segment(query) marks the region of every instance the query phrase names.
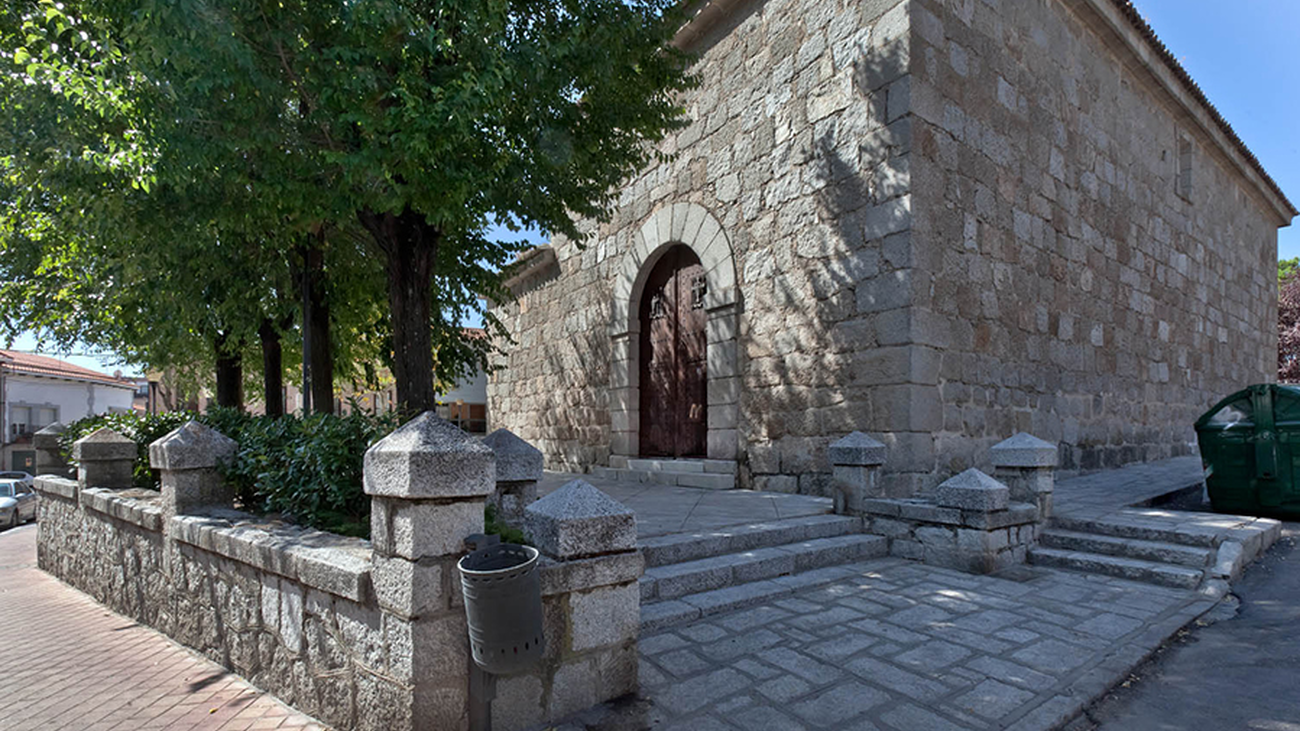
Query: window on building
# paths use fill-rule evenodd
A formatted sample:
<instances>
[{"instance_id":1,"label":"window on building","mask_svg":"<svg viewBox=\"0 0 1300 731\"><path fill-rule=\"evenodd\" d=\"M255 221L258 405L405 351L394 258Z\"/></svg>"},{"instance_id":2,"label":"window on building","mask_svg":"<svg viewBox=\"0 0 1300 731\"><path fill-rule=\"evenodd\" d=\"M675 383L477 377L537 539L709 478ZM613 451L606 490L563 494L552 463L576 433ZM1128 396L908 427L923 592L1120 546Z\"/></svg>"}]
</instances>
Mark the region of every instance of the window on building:
<instances>
[{"instance_id":1,"label":"window on building","mask_svg":"<svg viewBox=\"0 0 1300 731\"><path fill-rule=\"evenodd\" d=\"M30 407L21 406L13 406L10 411L10 436L12 440L32 433L31 422L32 411Z\"/></svg>"},{"instance_id":2,"label":"window on building","mask_svg":"<svg viewBox=\"0 0 1300 731\"><path fill-rule=\"evenodd\" d=\"M34 413L32 425L33 430L39 430L57 421L57 410L54 408L45 408L43 407L34 409Z\"/></svg>"},{"instance_id":3,"label":"window on building","mask_svg":"<svg viewBox=\"0 0 1300 731\"><path fill-rule=\"evenodd\" d=\"M1192 178L1193 146L1190 137L1184 135L1179 137L1177 153L1177 167L1176 190L1177 194L1185 199L1190 200L1191 196L1193 177Z\"/></svg>"}]
</instances>

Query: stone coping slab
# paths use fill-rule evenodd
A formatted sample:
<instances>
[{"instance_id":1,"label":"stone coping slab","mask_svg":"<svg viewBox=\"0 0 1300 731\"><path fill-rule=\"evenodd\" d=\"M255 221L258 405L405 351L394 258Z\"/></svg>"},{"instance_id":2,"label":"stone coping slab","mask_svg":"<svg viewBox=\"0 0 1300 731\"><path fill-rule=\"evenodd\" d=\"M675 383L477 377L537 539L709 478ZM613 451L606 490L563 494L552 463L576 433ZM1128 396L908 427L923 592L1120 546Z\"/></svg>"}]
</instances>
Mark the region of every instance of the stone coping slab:
<instances>
[{"instance_id":1,"label":"stone coping slab","mask_svg":"<svg viewBox=\"0 0 1300 731\"><path fill-rule=\"evenodd\" d=\"M88 510L110 516L152 532L160 532L163 518L161 500L161 495L158 491L136 488L121 489L99 488L88 488L80 491L79 503Z\"/></svg>"},{"instance_id":2,"label":"stone coping slab","mask_svg":"<svg viewBox=\"0 0 1300 731\"><path fill-rule=\"evenodd\" d=\"M540 558L539 569L543 596L550 596L636 581L644 573L645 565L644 557L640 551L630 551L591 558L563 561L558 561L544 555Z\"/></svg>"},{"instance_id":3,"label":"stone coping slab","mask_svg":"<svg viewBox=\"0 0 1300 731\"><path fill-rule=\"evenodd\" d=\"M910 520L991 530L1036 522L1038 518L1038 507L1029 503L1009 503L1006 509L996 511L968 510L938 505L931 501L921 498L875 498L863 500L862 508L867 514Z\"/></svg>"},{"instance_id":4,"label":"stone coping slab","mask_svg":"<svg viewBox=\"0 0 1300 731\"><path fill-rule=\"evenodd\" d=\"M71 500L76 501L80 487L78 480L48 475L36 476L34 483L34 490L45 495L51 495Z\"/></svg>"},{"instance_id":5,"label":"stone coping slab","mask_svg":"<svg viewBox=\"0 0 1300 731\"><path fill-rule=\"evenodd\" d=\"M235 511L214 511L207 516L173 516L169 525L171 534L176 540L335 595L360 602L369 597L372 550L368 541L275 522L258 521L255 517Z\"/></svg>"}]
</instances>

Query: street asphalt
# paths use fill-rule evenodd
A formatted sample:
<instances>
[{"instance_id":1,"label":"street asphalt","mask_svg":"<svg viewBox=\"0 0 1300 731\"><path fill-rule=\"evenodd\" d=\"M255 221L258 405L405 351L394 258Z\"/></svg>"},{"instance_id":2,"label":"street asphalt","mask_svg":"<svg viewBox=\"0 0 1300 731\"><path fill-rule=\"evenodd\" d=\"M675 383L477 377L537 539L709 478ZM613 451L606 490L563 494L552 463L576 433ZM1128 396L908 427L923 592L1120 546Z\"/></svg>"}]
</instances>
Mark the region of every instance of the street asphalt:
<instances>
[{"instance_id":1,"label":"street asphalt","mask_svg":"<svg viewBox=\"0 0 1300 731\"><path fill-rule=\"evenodd\" d=\"M1233 593L1241 600L1237 615L1207 625L1202 621L1176 638L1151 661L1137 669L1130 681L1117 688L1087 714L1098 731L1233 730L1300 731L1300 549L1300 522L1285 523L1283 537L1233 585Z\"/></svg>"}]
</instances>

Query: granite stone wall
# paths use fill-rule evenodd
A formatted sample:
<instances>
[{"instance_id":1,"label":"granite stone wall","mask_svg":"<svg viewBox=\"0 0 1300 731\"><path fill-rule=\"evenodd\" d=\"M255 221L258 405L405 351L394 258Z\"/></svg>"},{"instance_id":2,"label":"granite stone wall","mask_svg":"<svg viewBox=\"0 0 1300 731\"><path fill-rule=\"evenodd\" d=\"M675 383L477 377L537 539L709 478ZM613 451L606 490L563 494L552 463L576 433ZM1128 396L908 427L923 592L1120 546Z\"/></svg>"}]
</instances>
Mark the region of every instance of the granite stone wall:
<instances>
[{"instance_id":1,"label":"granite stone wall","mask_svg":"<svg viewBox=\"0 0 1300 731\"><path fill-rule=\"evenodd\" d=\"M582 470L637 451L636 354L618 339L638 291L626 279L653 265L655 248L682 238L673 212L686 203L706 210L718 224L735 271L734 325L711 328L710 337L734 338L736 379L714 383L710 354L710 458L737 459L737 486L826 495L832 490L827 444L857 429L885 442L892 459L879 478L887 497L910 497L971 466L987 469L987 447L1021 430L1060 446L1062 471L1090 470L1190 453L1195 447L1191 424L1217 397L1275 374L1276 230L1294 215L1110 0L775 0L736 4L730 19L679 37L698 57L699 88L683 100L694 123L661 146L672 157L627 182L609 223L583 222L586 247L557 238L552 267L519 285L520 300L497 308L514 338L489 385L492 418L540 446L550 468Z\"/></svg>"},{"instance_id":2,"label":"granite stone wall","mask_svg":"<svg viewBox=\"0 0 1300 731\"><path fill-rule=\"evenodd\" d=\"M296 529L259 526L248 516L207 517L179 516L171 519L172 541L164 536L161 494L145 490L80 489L75 481L42 475L36 482L40 493L38 566L113 610L145 624L198 651L297 708L341 729L387 729L400 727L398 713L410 689L400 681L400 665L410 665L410 624L380 611L370 596L370 551L361 541Z\"/></svg>"},{"instance_id":3,"label":"granite stone wall","mask_svg":"<svg viewBox=\"0 0 1300 731\"><path fill-rule=\"evenodd\" d=\"M630 256L684 238L675 228L658 229L657 240L645 241L642 228L673 207L688 202L706 210L719 225L734 273L735 319L710 321L710 344L733 339L735 376L715 382L710 352L710 457L739 460L738 484L762 489L830 494L826 444L852 430L887 432L882 438L895 447L895 412L903 407L895 390L868 388L859 374L880 367L869 353L895 339L908 302L911 261L910 225L907 3L873 1L777 0L741 6L729 24L692 43L702 84L683 101L694 123L662 145L673 160L650 167L624 186L611 222L582 224L591 235L583 248L561 237L551 242L558 264L551 273L524 286L517 302L497 308L515 340L488 385L493 426L505 426L541 448L551 469L580 469L609 462L610 455L636 455L635 393L619 380L635 367L611 333L636 302L614 302ZM635 263L632 272L653 266L653 257Z\"/></svg>"},{"instance_id":4,"label":"granite stone wall","mask_svg":"<svg viewBox=\"0 0 1300 731\"><path fill-rule=\"evenodd\" d=\"M1061 470L1092 470L1195 452L1193 421L1216 400L1245 385L1276 378L1276 228L1290 220L1286 202L1273 194L1221 133L1108 0L997 2L913 0L911 24L912 176L917 314L929 322L914 333L912 359L926 364L913 386L914 426L934 433L928 483L971 466L987 467L987 447L1016 431L1029 431L1060 447Z\"/></svg>"},{"instance_id":5,"label":"granite stone wall","mask_svg":"<svg viewBox=\"0 0 1300 731\"><path fill-rule=\"evenodd\" d=\"M456 566L468 536L482 533L486 495L540 478L540 463L514 435L495 434L507 481L499 488L495 478L496 453L429 411L371 447L366 456L365 483L372 500L372 542L269 521L211 502L221 491L216 459L235 448L232 441L193 421L151 445L152 465L162 471L162 491L92 487L86 476L97 473L93 449L82 449L78 481L47 475L36 478L39 501L38 566L112 609L158 630L334 728L366 730L468 729L474 705L470 696L471 665L465 607ZM554 720L638 689L639 579L644 567L631 512L588 485L575 485L549 496L564 509L533 516L532 533L564 539L537 541L546 649L539 662L519 674L498 678L488 712L496 729L511 731ZM134 456L137 447L112 431L103 430L76 443L110 444ZM584 511L594 501L600 512Z\"/></svg>"}]
</instances>

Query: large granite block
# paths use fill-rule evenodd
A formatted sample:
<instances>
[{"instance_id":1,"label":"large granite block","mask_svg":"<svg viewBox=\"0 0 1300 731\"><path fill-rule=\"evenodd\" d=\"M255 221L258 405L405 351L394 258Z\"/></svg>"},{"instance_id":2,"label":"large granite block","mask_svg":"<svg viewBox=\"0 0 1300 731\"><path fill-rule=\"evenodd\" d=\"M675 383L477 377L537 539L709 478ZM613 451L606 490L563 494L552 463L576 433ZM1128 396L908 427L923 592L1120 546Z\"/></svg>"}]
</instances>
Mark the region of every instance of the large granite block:
<instances>
[{"instance_id":1,"label":"large granite block","mask_svg":"<svg viewBox=\"0 0 1300 731\"><path fill-rule=\"evenodd\" d=\"M543 455L538 449L505 428L494 431L483 439L483 444L492 449L496 459L496 478L498 482L535 481L542 479L543 469Z\"/></svg>"},{"instance_id":2,"label":"large granite block","mask_svg":"<svg viewBox=\"0 0 1300 731\"><path fill-rule=\"evenodd\" d=\"M526 508L525 513L526 529L536 546L547 555L561 560L635 549L638 544L634 512L583 480L574 480Z\"/></svg>"},{"instance_id":3,"label":"large granite block","mask_svg":"<svg viewBox=\"0 0 1300 731\"><path fill-rule=\"evenodd\" d=\"M1010 499L1010 489L979 470L972 468L952 477L935 488L934 499L939 506L986 512L1007 509Z\"/></svg>"},{"instance_id":4,"label":"large granite block","mask_svg":"<svg viewBox=\"0 0 1300 731\"><path fill-rule=\"evenodd\" d=\"M884 464L887 454L887 449L885 445L877 440L861 432L855 431L829 445L827 454L831 465L847 465L876 466Z\"/></svg>"},{"instance_id":5,"label":"large granite block","mask_svg":"<svg viewBox=\"0 0 1300 731\"><path fill-rule=\"evenodd\" d=\"M137 446L135 442L107 427L102 427L94 432L75 441L73 445L72 459L79 462L133 460L137 457Z\"/></svg>"},{"instance_id":6,"label":"large granite block","mask_svg":"<svg viewBox=\"0 0 1300 731\"><path fill-rule=\"evenodd\" d=\"M234 440L195 420L191 420L149 445L150 464L154 469L173 471L212 468L229 461L235 456L238 446Z\"/></svg>"},{"instance_id":7,"label":"large granite block","mask_svg":"<svg viewBox=\"0 0 1300 731\"><path fill-rule=\"evenodd\" d=\"M1038 468L1055 468L1058 463L1058 450L1056 446L1024 432L1020 432L989 449L991 461L995 467Z\"/></svg>"},{"instance_id":8,"label":"large granite block","mask_svg":"<svg viewBox=\"0 0 1300 731\"><path fill-rule=\"evenodd\" d=\"M494 451L430 410L413 419L369 448L364 457L364 490L369 495L411 498L450 498L485 497L494 491L496 480Z\"/></svg>"}]
</instances>

